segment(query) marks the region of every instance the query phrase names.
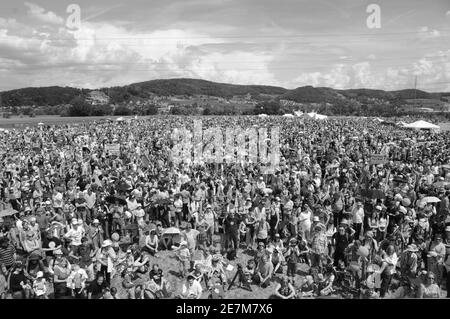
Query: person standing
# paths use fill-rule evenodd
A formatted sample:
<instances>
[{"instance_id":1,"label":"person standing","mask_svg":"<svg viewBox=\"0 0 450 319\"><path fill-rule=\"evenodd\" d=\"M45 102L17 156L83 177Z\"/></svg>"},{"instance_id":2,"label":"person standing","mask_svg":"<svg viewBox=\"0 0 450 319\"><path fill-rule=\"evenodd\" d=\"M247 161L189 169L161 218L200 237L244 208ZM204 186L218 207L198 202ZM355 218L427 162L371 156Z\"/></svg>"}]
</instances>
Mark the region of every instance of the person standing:
<instances>
[{"instance_id":1,"label":"person standing","mask_svg":"<svg viewBox=\"0 0 450 319\"><path fill-rule=\"evenodd\" d=\"M228 215L225 219L224 221L225 243L225 248L228 249L231 243L233 246L233 250L237 250L239 246L239 226L240 222L238 217L236 216L234 208L231 208Z\"/></svg>"},{"instance_id":2,"label":"person standing","mask_svg":"<svg viewBox=\"0 0 450 319\"><path fill-rule=\"evenodd\" d=\"M353 227L355 230L355 239L359 239L362 232L362 229L364 217L364 209L361 201L357 200L355 205L352 210L351 214L352 214Z\"/></svg>"}]
</instances>

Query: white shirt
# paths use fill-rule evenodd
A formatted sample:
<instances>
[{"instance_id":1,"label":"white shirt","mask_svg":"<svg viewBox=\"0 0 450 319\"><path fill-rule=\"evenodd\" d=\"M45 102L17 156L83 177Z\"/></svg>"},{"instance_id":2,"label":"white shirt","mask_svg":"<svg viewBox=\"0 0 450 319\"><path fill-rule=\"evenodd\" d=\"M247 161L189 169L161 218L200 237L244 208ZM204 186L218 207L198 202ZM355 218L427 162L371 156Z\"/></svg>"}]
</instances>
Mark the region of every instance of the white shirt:
<instances>
[{"instance_id":1,"label":"white shirt","mask_svg":"<svg viewBox=\"0 0 450 319\"><path fill-rule=\"evenodd\" d=\"M188 297L192 295L196 295L196 299L200 299L200 298L202 294L202 289L201 285L198 281L194 280L192 285L189 288L187 283L183 284L182 293L184 296Z\"/></svg>"}]
</instances>

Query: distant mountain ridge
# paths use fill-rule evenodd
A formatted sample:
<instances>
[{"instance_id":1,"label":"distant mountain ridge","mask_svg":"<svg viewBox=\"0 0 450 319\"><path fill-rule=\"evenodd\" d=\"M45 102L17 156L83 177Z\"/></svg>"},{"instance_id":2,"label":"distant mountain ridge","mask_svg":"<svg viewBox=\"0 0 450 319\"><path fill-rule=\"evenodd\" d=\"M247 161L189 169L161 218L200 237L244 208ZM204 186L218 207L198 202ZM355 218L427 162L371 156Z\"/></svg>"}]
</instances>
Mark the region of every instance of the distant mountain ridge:
<instances>
[{"instance_id":1,"label":"distant mountain ridge","mask_svg":"<svg viewBox=\"0 0 450 319\"><path fill-rule=\"evenodd\" d=\"M304 86L291 90L275 86L253 85L240 85L224 83L220 83L198 79L180 78L178 79L165 79L153 80L126 85L92 90L58 86L44 87L32 87L0 92L1 106L11 106L34 105L40 106L47 105L51 106L70 103L75 97L81 96L86 98L93 91L100 91L107 95L112 103L126 101L134 97L147 98L155 95L160 96L169 96L182 95L186 96L203 95L225 98L249 95L254 98L260 95L267 95L279 99L288 100L300 103L331 103L339 101L354 99L377 99L389 101L396 99L411 99L415 98L426 99L439 98L443 96L450 96L450 93L429 93L424 91L411 89L392 91L369 89L353 89L341 90L325 87Z\"/></svg>"}]
</instances>

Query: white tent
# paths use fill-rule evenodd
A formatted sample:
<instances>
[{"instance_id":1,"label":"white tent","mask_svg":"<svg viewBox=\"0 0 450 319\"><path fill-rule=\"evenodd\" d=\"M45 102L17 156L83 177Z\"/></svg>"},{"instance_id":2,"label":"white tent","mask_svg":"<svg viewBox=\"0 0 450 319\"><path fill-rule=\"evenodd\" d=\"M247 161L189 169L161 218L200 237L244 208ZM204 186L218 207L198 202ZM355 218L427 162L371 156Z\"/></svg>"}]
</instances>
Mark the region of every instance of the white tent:
<instances>
[{"instance_id":1,"label":"white tent","mask_svg":"<svg viewBox=\"0 0 450 319\"><path fill-rule=\"evenodd\" d=\"M265 114L260 114L257 116L262 117L266 117L269 115Z\"/></svg>"},{"instance_id":2,"label":"white tent","mask_svg":"<svg viewBox=\"0 0 450 319\"><path fill-rule=\"evenodd\" d=\"M403 127L408 124L402 121L400 121L395 124L398 126Z\"/></svg>"},{"instance_id":3,"label":"white tent","mask_svg":"<svg viewBox=\"0 0 450 319\"><path fill-rule=\"evenodd\" d=\"M287 117L294 117L294 115L290 114L285 114L282 116Z\"/></svg>"},{"instance_id":4,"label":"white tent","mask_svg":"<svg viewBox=\"0 0 450 319\"><path fill-rule=\"evenodd\" d=\"M309 112L311 113L307 113L307 115L314 119L316 119L323 120L328 118L328 116L315 113L316 112Z\"/></svg>"},{"instance_id":5,"label":"white tent","mask_svg":"<svg viewBox=\"0 0 450 319\"><path fill-rule=\"evenodd\" d=\"M303 112L299 111L295 111L294 114L299 117L300 116L304 115L303 114Z\"/></svg>"},{"instance_id":6,"label":"white tent","mask_svg":"<svg viewBox=\"0 0 450 319\"><path fill-rule=\"evenodd\" d=\"M120 117L115 120L119 122L124 121L124 118L123 117Z\"/></svg>"},{"instance_id":7,"label":"white tent","mask_svg":"<svg viewBox=\"0 0 450 319\"><path fill-rule=\"evenodd\" d=\"M404 125L404 127L416 129L431 129L435 130L440 129L440 126L432 124L422 120L420 120L413 123L408 124Z\"/></svg>"}]
</instances>

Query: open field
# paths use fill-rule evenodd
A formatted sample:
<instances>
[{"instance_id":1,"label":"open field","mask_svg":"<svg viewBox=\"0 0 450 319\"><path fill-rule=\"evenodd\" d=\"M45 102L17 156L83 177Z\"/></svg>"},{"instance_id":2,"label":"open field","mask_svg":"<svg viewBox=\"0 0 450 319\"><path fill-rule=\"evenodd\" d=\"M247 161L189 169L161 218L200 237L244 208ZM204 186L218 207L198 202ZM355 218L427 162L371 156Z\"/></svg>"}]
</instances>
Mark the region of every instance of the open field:
<instances>
[{"instance_id":1,"label":"open field","mask_svg":"<svg viewBox=\"0 0 450 319\"><path fill-rule=\"evenodd\" d=\"M102 116L80 117L63 117L59 116L45 115L47 116L27 117L12 117L8 119L4 118L0 118L0 128L5 128L7 129L16 128L20 129L29 126L37 126L41 122L47 125L51 125L87 122L103 120L107 119L111 119L115 120L121 116ZM141 116L138 118L145 118L148 116Z\"/></svg>"}]
</instances>

